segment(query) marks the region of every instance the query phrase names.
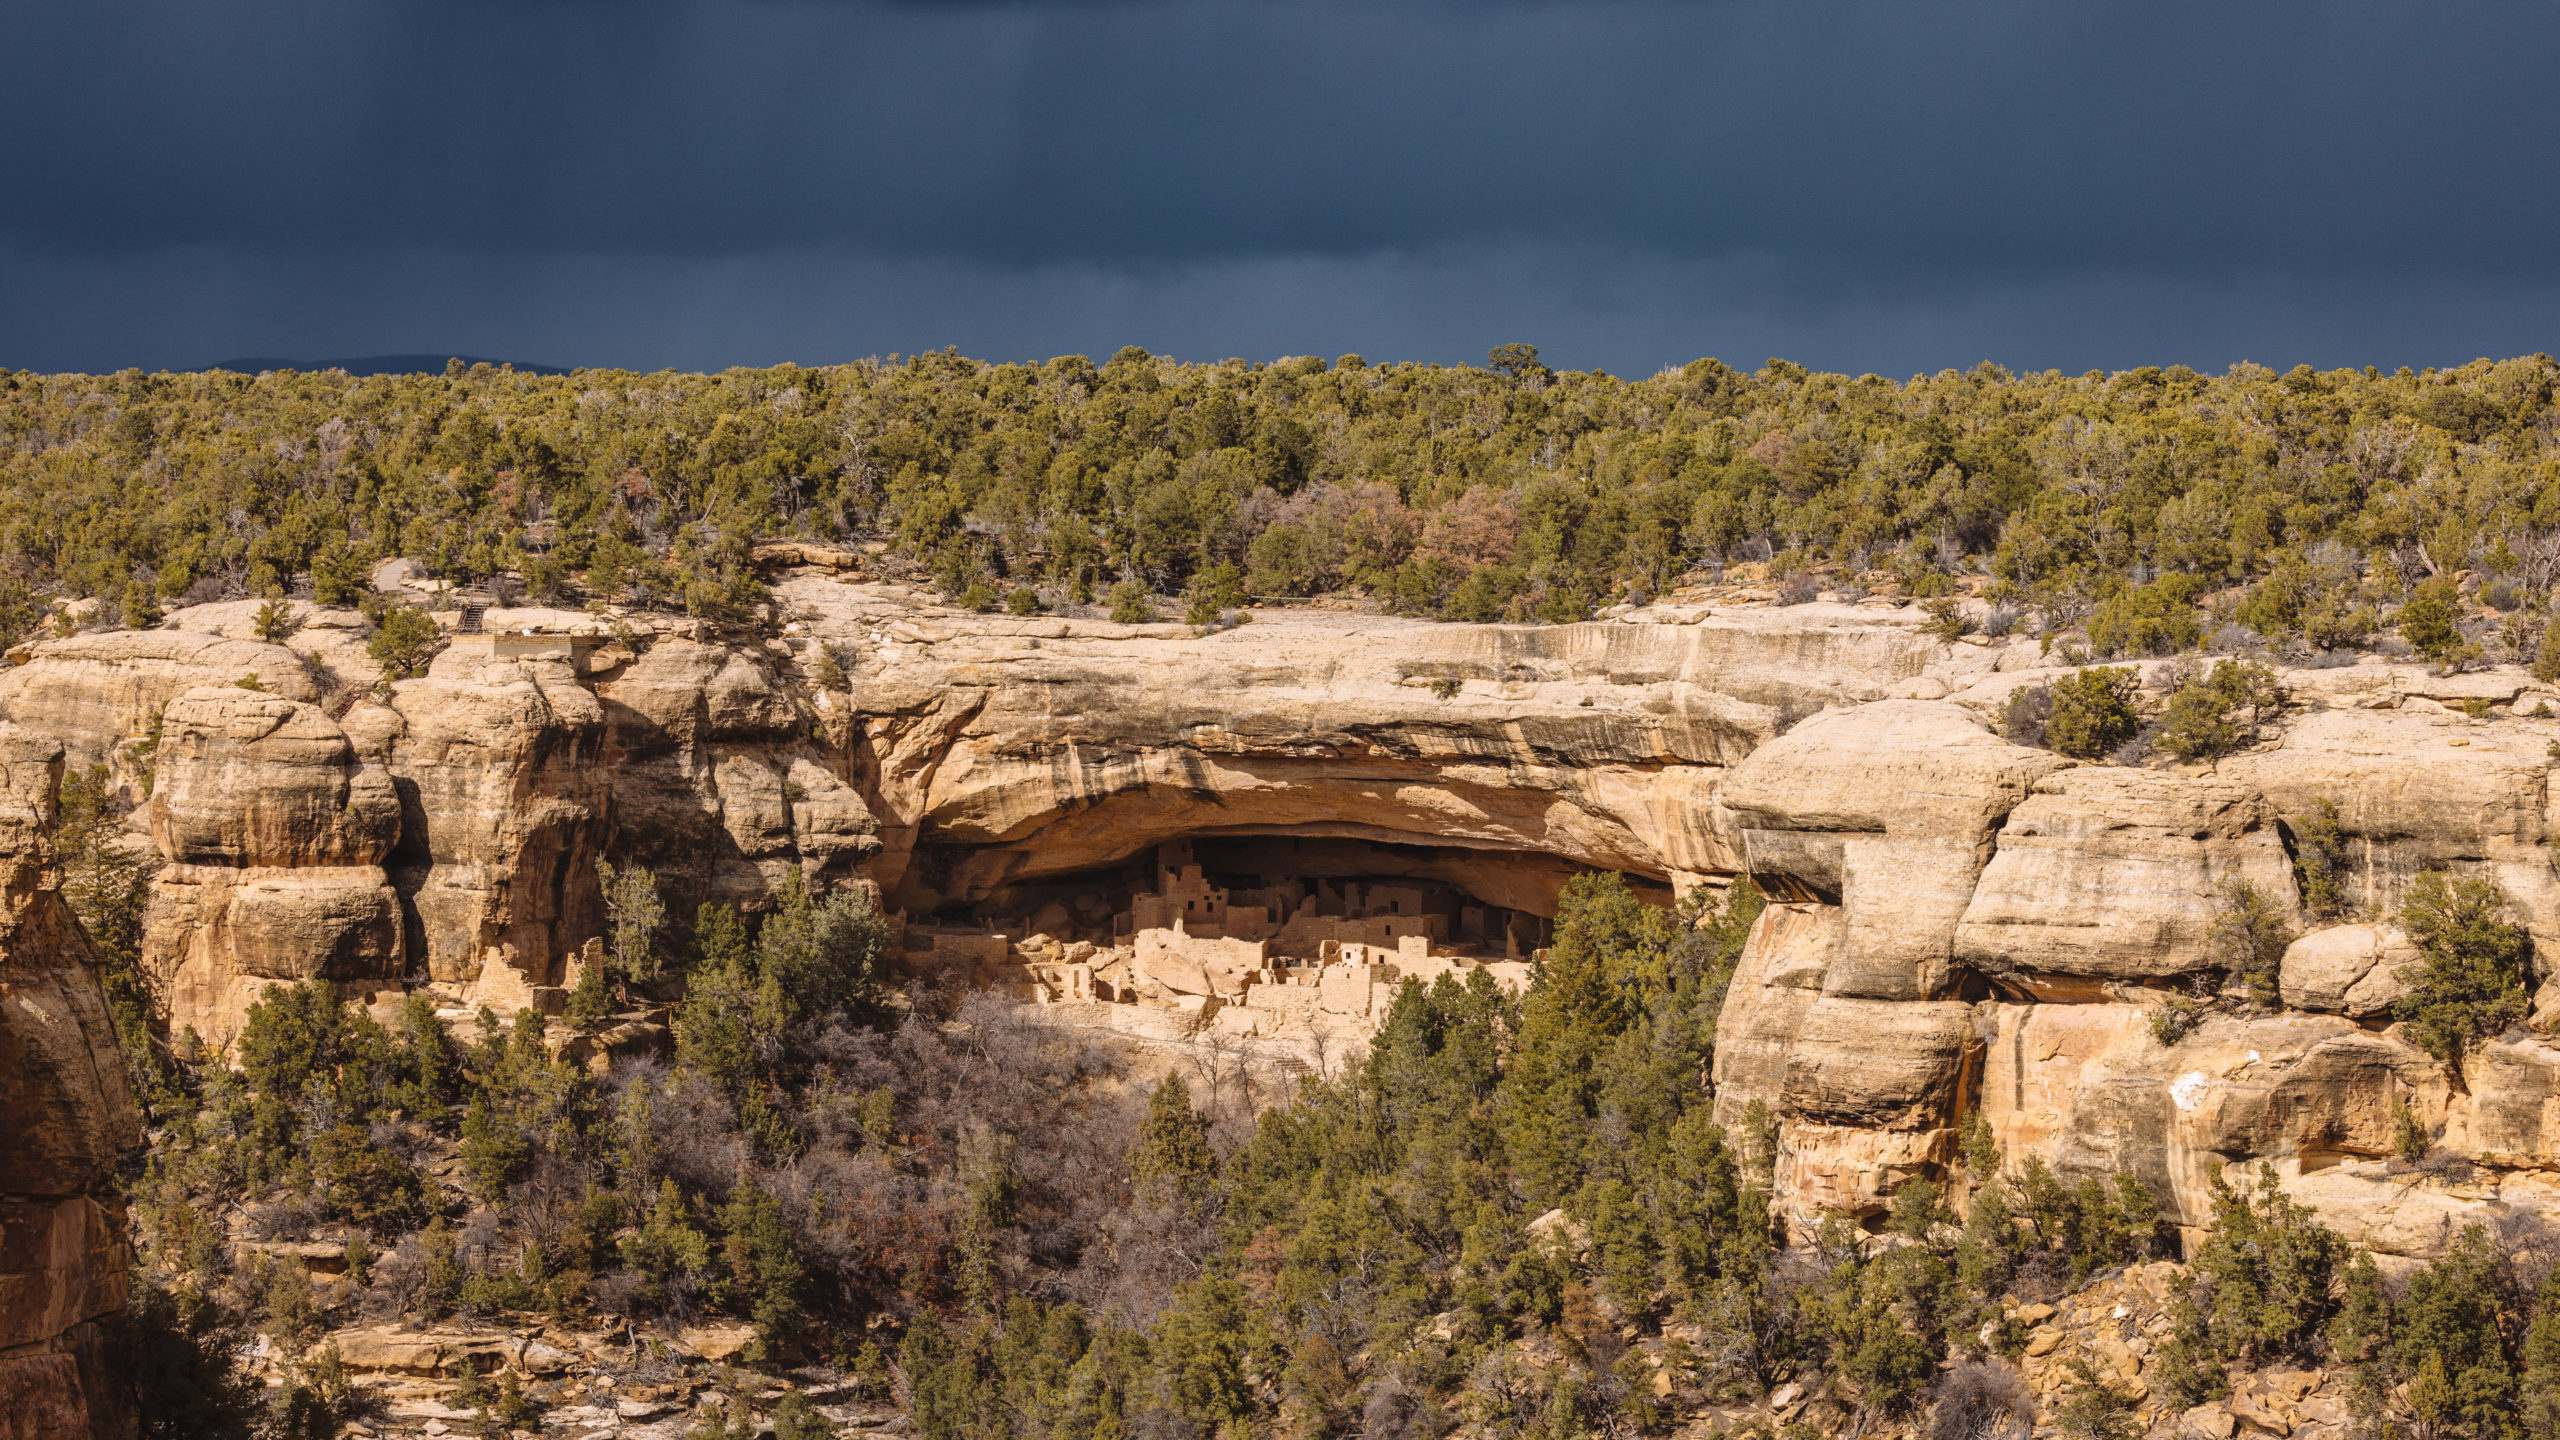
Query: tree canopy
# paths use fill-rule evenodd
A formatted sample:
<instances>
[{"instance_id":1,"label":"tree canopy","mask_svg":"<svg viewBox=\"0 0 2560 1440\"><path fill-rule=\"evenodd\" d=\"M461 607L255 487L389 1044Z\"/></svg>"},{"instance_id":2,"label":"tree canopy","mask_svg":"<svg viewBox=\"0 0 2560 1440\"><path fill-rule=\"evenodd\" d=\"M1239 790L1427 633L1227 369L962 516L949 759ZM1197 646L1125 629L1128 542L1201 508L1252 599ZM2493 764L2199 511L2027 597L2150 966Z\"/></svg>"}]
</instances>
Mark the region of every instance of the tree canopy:
<instances>
[{"instance_id":1,"label":"tree canopy","mask_svg":"<svg viewBox=\"0 0 2560 1440\"><path fill-rule=\"evenodd\" d=\"M280 593L301 578L343 603L367 562L399 553L460 584L509 573L530 589L730 615L758 596L747 552L757 537L885 538L963 589L1039 583L1085 600L1126 576L1168 595L1224 564L1257 596L1363 590L1416 614L1563 620L1706 563L1758 560L1892 570L1924 597L1969 565L2031 604L2062 606L2128 654L2190 644L2197 587L2254 582L2247 624L2335 638L2360 626L2356 584L2370 571L2397 602L2419 582L2469 567L2547 589L2560 562L2560 428L2551 420L2555 362L2540 355L2438 371L2191 369L2015 374L1990 364L1899 381L1700 360L1641 379L1547 368L1528 344L1508 344L1484 368L1317 359L1180 363L1130 347L1108 358L991 365L949 351L827 367L542 376L479 365L432 375L356 377L343 373L0 375L0 613L22 617L27 590L100 598L140 623L179 598Z\"/></svg>"}]
</instances>

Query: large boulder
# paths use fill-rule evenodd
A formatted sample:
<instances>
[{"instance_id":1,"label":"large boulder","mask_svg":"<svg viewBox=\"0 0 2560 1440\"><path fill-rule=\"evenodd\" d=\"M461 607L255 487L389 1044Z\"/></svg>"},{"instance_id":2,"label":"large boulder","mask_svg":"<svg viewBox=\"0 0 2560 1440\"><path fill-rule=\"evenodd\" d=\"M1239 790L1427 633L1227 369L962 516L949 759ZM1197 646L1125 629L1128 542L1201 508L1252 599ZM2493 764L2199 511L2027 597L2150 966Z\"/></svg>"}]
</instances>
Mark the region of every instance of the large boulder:
<instances>
[{"instance_id":1,"label":"large boulder","mask_svg":"<svg viewBox=\"0 0 2560 1440\"><path fill-rule=\"evenodd\" d=\"M2350 1247L2369 1251L2397 1270L2439 1257L2472 1225L2484 1226L2494 1234L2518 1222L2528 1231L2539 1228L2542 1217L2560 1212L2560 1184L2543 1171L2418 1167L2385 1161L2309 1164L2283 1158L2232 1167L2226 1179L2235 1189L2256 1185L2260 1166L2273 1166L2287 1197L2312 1209L2316 1218Z\"/></svg>"},{"instance_id":2,"label":"large boulder","mask_svg":"<svg viewBox=\"0 0 2560 1440\"><path fill-rule=\"evenodd\" d=\"M388 854L399 832L400 803L389 773L361 761L344 729L317 706L285 697L226 686L189 689L164 709L156 781L147 813L155 841L167 859L189 865L376 866Z\"/></svg>"},{"instance_id":3,"label":"large boulder","mask_svg":"<svg viewBox=\"0 0 2560 1440\"><path fill-rule=\"evenodd\" d=\"M1837 906L1779 902L1765 906L1740 955L1719 1017L1713 1071L1720 1123L1736 1124L1751 1101L1775 1107L1785 1094L1793 1044L1808 1010L1820 998L1823 978L1838 947L1843 918Z\"/></svg>"},{"instance_id":4,"label":"large boulder","mask_svg":"<svg viewBox=\"0 0 2560 1440\"><path fill-rule=\"evenodd\" d=\"M173 1035L192 1031L200 1040L226 1048L245 1026L248 1010L272 987L318 978L343 1000L369 1001L401 990L407 973L404 913L380 866L311 869L170 865L155 880L145 931L144 960L159 978L160 996Z\"/></svg>"},{"instance_id":5,"label":"large boulder","mask_svg":"<svg viewBox=\"0 0 2560 1440\"><path fill-rule=\"evenodd\" d=\"M1980 1045L1970 1006L1957 1002L1897 1003L1825 995L1807 1005L1791 1042L1780 1108L1783 1115L1820 1124L1872 1130L1930 1130L1953 1126L1961 1080Z\"/></svg>"},{"instance_id":6,"label":"large boulder","mask_svg":"<svg viewBox=\"0 0 2560 1440\"><path fill-rule=\"evenodd\" d=\"M2560 1168L2560 1047L2538 1036L2492 1039L2466 1060L2466 1075L2471 1095L2467 1134L2452 1137L2473 1157L2491 1164L2542 1171Z\"/></svg>"},{"instance_id":7,"label":"large boulder","mask_svg":"<svg viewBox=\"0 0 2560 1440\"><path fill-rule=\"evenodd\" d=\"M2089 767L2048 775L2008 814L1955 935L1957 958L2027 990L2053 976L2133 979L2179 975L2205 966L2205 939L2226 884L2249 883L2289 912L2295 905L2292 869L2271 812L2255 791L2234 782L2115 767Z\"/></svg>"},{"instance_id":8,"label":"large boulder","mask_svg":"<svg viewBox=\"0 0 2560 1440\"><path fill-rule=\"evenodd\" d=\"M882 849L879 825L860 791L848 783L819 739L819 719L781 655L765 649L670 637L657 640L596 686L606 723L603 743L612 769L616 848L653 870L681 904L710 900L759 905L796 866L811 883L832 884L860 876L864 863Z\"/></svg>"},{"instance_id":9,"label":"large boulder","mask_svg":"<svg viewBox=\"0 0 2560 1440\"><path fill-rule=\"evenodd\" d=\"M2324 800L2335 806L2348 853L2343 879L2349 909L2372 914L2396 908L2419 871L2436 868L2494 878L2516 899L2545 949L2560 941L2560 891L2544 844L2548 831L2548 736L2525 726L2488 726L2438 710L2324 711L2302 716L2270 750L2231 758L2220 767L2224 777L2257 790L2275 811L2297 825Z\"/></svg>"},{"instance_id":10,"label":"large boulder","mask_svg":"<svg viewBox=\"0 0 2560 1440\"><path fill-rule=\"evenodd\" d=\"M2330 926L2303 934L2287 947L2280 966L2281 997L2288 1008L2364 1017L2388 1014L2393 1002L2409 990L2398 972L2419 959L2418 952L2397 927L2366 924Z\"/></svg>"},{"instance_id":11,"label":"large boulder","mask_svg":"<svg viewBox=\"0 0 2560 1440\"><path fill-rule=\"evenodd\" d=\"M1925 1000L1945 994L1950 983L1958 927L1971 902L1996 829L2041 778L2069 762L2001 740L1971 713L1955 705L1920 701L1887 701L1806 721L1733 767L1719 797L1741 837L1751 873L1844 910L1840 949L1825 973L1826 993L1885 1000Z\"/></svg>"},{"instance_id":12,"label":"large boulder","mask_svg":"<svg viewBox=\"0 0 2560 1440\"><path fill-rule=\"evenodd\" d=\"M784 789L794 848L812 873L850 872L882 850L879 825L860 793L825 765L805 755L794 756L785 773Z\"/></svg>"},{"instance_id":13,"label":"large boulder","mask_svg":"<svg viewBox=\"0 0 2560 1440\"><path fill-rule=\"evenodd\" d=\"M2401 1110L2440 1130L2456 1097L2433 1059L2389 1034L2374 1034L2339 1016L2215 1016L2174 1045L2162 1045L2150 1025L2151 1006L2134 1003L1991 1005L1993 1030L1979 1092L1982 1113L2010 1156L2040 1155L2067 1179L2129 1173L2148 1185L2170 1220L2191 1228L2211 1223L2215 1178L2245 1175L2258 1164L2278 1159L2313 1172L2341 1163L2382 1160L2392 1154Z\"/></svg>"}]
</instances>

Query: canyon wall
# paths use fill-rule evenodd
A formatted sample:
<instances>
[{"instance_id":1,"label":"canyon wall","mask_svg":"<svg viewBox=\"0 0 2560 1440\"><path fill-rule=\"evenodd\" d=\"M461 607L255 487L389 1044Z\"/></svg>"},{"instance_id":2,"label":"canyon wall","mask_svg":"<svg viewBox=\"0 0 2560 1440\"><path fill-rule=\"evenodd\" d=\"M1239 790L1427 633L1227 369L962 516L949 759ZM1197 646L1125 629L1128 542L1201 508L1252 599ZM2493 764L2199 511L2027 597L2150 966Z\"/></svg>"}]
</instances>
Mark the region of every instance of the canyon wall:
<instances>
[{"instance_id":1,"label":"canyon wall","mask_svg":"<svg viewBox=\"0 0 2560 1440\"><path fill-rule=\"evenodd\" d=\"M598 932L595 860L651 867L679 916L706 899L759 904L795 866L824 884L868 883L911 921L1032 914L1074 880L1183 839L1278 836L1425 848L1411 870L1538 914L1576 867L1624 870L1661 896L1746 875L1775 900L1753 933L1721 1020L1714 1084L1725 1119L1763 1105L1778 1123L1787 1218L1877 1213L1893 1186L1951 1163L1959 1117L1977 1105L2012 1156L2041 1155L2067 1176L2133 1171L2183 1226L2204 1220L2212 1179L2267 1161L2345 1231L2387 1254L2428 1255L2470 1217L2544 1208L2560 1156L2560 989L2452 1075L2397 1034L2387 1012L2408 947L2388 920L2414 875L2431 866L2497 878L2546 956L2560 954L2547 773L2560 722L2527 713L2554 693L2510 669L2440 678L2394 662L2280 673L2289 703L2262 743L2212 769L2082 765L2001 739L1990 722L2013 687L2057 674L2034 642L1934 639L1917 610L1880 604L1656 606L1573 626L1442 625L1328 610L1267 611L1228 629L965 614L894 588L801 571L780 579L773 623L753 638L659 616L492 610L488 635L458 635L422 677L381 684L347 613L314 611L279 645L254 638L249 604L181 610L164 629L37 642L0 679L0 715L127 785L162 859L145 946L177 1025L221 1043L267 983L318 976L356 1000L433 984L462 1003L536 995L567 983L566 958ZM2231 879L2256 885L2302 933L2284 960L2281 1010L2215 1014L2174 1046L2156 1040L2150 1017L2200 970L2217 893ZM2297 895L2286 826L2328 800L2348 846L2346 913L2316 925ZM2435 1140L2425 1165L2388 1159L2404 1112ZM2154 700L2172 675L2144 663Z\"/></svg>"},{"instance_id":2,"label":"canyon wall","mask_svg":"<svg viewBox=\"0 0 2560 1440\"><path fill-rule=\"evenodd\" d=\"M127 1261L112 1176L118 1157L140 1141L139 1122L102 992L98 956L63 902L49 841L64 756L60 741L0 723L0 1440L85 1440L131 1433L131 1418L107 1358L99 1321L125 1304Z\"/></svg>"},{"instance_id":3,"label":"canyon wall","mask_svg":"<svg viewBox=\"0 0 2560 1440\"><path fill-rule=\"evenodd\" d=\"M2446 687L2503 690L2503 710L2540 701L2520 675L2437 678L2399 670L2397 684L2336 689L2347 705L2297 715L2273 743L2203 774L2079 765L2001 741L1965 707L1944 702L1876 704L1810 721L1734 766L1721 791L1756 875L1784 877L1801 900L1771 906L1754 933L1721 1020L1715 1076L1719 1117L1734 1121L1756 1101L1777 1116L1789 1218L1880 1213L1893 1186L1953 1162L1962 1112L1977 1105L2010 1156L2041 1155L2066 1177L2132 1171L2181 1227L2207 1223L2213 1179L2273 1161L2292 1191L2353 1240L2384 1254L2429 1256L2472 1220L2559 1203L2560 1126L2544 1122L2560 1080L2560 1050L2550 1044L2560 993L2544 976L2532 1017L2449 1073L2388 1023L2398 967L2415 956L2387 919L2422 868L2483 875L2503 884L2546 957L2560 936L2548 843L2550 721L2470 717L2419 691ZM2174 1045L2157 1039L2150 1016L2208 964L2204 943L2222 885L2237 879L2272 897L2300 933L2281 964L2282 1010L2214 1014ZM2321 926L2305 915L2278 821L2333 802L2348 848L2345 921ZM2440 1164L2392 1162L2395 1111L2426 1127ZM2296 688L2314 705L2337 672L2305 672Z\"/></svg>"},{"instance_id":4,"label":"canyon wall","mask_svg":"<svg viewBox=\"0 0 2560 1440\"><path fill-rule=\"evenodd\" d=\"M179 1027L221 1044L264 985L316 976L356 1000L428 981L471 988L498 971L534 988L561 982L565 958L600 929L593 872L598 857L652 868L678 916L704 901L761 902L794 866L822 882L868 881L907 916L1004 908L1029 887L1145 856L1161 841L1194 836L1319 836L1439 849L1430 872L1548 912L1572 867L1618 868L1668 889L1741 869L1741 850L1713 797L1724 770L1805 716L1907 692L1937 694L1992 674L1997 658L1843 606L1714 615L1670 625L1454 626L1330 612L1288 612L1228 630L951 613L893 589L797 575L779 585L780 636L724 639L693 620L518 609L490 612L489 627L536 633L457 636L421 677L384 683L343 612L315 611L280 645L255 640L249 602L182 609L161 629L37 641L0 678L0 714L60 739L73 763L103 765L133 798L164 861L146 945Z\"/></svg>"}]
</instances>

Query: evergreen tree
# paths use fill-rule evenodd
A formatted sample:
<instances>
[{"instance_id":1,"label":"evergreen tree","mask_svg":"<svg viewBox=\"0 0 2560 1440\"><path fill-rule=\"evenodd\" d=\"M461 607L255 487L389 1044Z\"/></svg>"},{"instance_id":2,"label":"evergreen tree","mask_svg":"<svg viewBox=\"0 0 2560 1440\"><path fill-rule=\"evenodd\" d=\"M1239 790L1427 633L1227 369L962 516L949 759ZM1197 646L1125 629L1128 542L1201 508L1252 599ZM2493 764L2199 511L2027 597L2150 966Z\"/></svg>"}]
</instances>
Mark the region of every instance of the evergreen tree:
<instances>
[{"instance_id":1,"label":"evergreen tree","mask_svg":"<svg viewBox=\"0 0 2560 1440\"><path fill-rule=\"evenodd\" d=\"M2468 645L2458 627L2461 611L2458 593L2449 581L2438 579L2422 584L2400 611L2397 624L2402 638L2429 660L2448 667L2476 653L2476 648Z\"/></svg>"},{"instance_id":2,"label":"evergreen tree","mask_svg":"<svg viewBox=\"0 0 2560 1440\"><path fill-rule=\"evenodd\" d=\"M2137 685L2134 671L2122 668L2083 668L2053 682L2051 714L2042 727L2046 745L2058 753L2080 759L2101 759L2135 737L2142 722L2132 703Z\"/></svg>"},{"instance_id":3,"label":"evergreen tree","mask_svg":"<svg viewBox=\"0 0 2560 1440\"><path fill-rule=\"evenodd\" d=\"M2431 869L2419 875L2398 915L2401 927L2421 954L2418 964L2401 967L2400 978L2412 988L2393 1003L2393 1015L2406 1022L2409 1039L2453 1069L2471 1048L2524 1017L2527 1007L2523 976L2531 939L2524 928L2504 918L2510 901L2495 881L2477 877L2453 878Z\"/></svg>"},{"instance_id":4,"label":"evergreen tree","mask_svg":"<svg viewBox=\"0 0 2560 1440\"><path fill-rule=\"evenodd\" d=\"M1217 1162L1209 1146L1207 1119L1193 1108L1187 1084L1178 1073L1170 1073L1159 1083L1150 1098L1147 1115L1131 1159L1132 1181L1143 1190L1158 1190L1196 1205L1207 1198L1217 1179Z\"/></svg>"}]
</instances>

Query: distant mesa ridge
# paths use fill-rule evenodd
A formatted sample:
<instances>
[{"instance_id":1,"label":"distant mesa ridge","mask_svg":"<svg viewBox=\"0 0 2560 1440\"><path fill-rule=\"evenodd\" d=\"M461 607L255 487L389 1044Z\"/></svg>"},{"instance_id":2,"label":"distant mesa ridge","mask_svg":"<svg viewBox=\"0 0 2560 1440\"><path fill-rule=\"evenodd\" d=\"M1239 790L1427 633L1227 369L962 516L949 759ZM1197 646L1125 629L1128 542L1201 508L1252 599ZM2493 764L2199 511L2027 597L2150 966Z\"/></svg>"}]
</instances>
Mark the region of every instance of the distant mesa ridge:
<instances>
[{"instance_id":1,"label":"distant mesa ridge","mask_svg":"<svg viewBox=\"0 0 2560 1440\"><path fill-rule=\"evenodd\" d=\"M206 370L221 370L252 374L263 371L286 370L313 372L340 369L357 376L443 372L450 358L458 358L467 366L476 364L511 365L519 372L543 375L564 375L570 373L570 367L471 356L449 357L443 354L420 353L334 359L250 358L223 360L201 367Z\"/></svg>"}]
</instances>

